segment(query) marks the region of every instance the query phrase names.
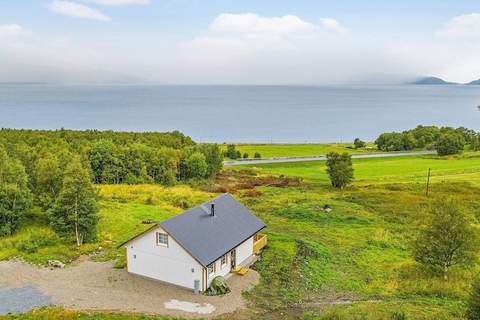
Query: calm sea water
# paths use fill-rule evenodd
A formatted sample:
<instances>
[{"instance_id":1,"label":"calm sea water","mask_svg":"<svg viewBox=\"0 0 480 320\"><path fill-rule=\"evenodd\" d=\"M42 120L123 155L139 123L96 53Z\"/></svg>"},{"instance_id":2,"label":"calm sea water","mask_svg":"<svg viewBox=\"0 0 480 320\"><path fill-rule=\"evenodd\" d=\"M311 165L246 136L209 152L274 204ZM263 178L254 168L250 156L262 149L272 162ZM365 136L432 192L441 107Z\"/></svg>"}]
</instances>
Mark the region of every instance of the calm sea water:
<instances>
[{"instance_id":1,"label":"calm sea water","mask_svg":"<svg viewBox=\"0 0 480 320\"><path fill-rule=\"evenodd\" d=\"M43 85L0 85L0 127L46 129L68 128L77 129L106 129L136 131L162 131L179 130L200 141L225 142L319 142L350 141L357 136L372 141L380 132L406 129L422 124L465 126L480 131L480 86L374 86L352 87L295 87L273 86L177 86L143 85L107 85L97 86L75 85L65 86Z\"/></svg>"}]
</instances>

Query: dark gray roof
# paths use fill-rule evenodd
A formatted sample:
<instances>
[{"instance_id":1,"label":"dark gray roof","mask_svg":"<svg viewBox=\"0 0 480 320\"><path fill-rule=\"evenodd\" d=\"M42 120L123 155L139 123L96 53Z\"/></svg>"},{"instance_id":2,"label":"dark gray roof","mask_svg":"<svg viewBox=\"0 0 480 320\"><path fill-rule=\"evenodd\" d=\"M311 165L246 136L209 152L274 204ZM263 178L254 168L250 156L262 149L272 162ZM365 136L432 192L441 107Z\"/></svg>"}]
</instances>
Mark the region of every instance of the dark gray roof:
<instances>
[{"instance_id":1,"label":"dark gray roof","mask_svg":"<svg viewBox=\"0 0 480 320\"><path fill-rule=\"evenodd\" d=\"M245 207L236 200L229 194L225 194L221 196L160 223L161 227L164 229L204 266L209 265L265 227L265 224L257 218ZM215 216L210 215L211 203L215 203Z\"/></svg>"}]
</instances>

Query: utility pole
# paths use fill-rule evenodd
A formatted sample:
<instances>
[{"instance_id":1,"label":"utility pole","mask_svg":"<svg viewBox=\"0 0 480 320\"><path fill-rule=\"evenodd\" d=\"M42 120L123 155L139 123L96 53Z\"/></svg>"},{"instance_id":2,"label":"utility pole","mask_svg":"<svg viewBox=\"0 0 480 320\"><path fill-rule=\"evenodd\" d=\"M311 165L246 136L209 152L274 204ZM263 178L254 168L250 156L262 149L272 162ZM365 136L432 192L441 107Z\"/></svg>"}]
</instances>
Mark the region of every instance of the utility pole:
<instances>
[{"instance_id":1,"label":"utility pole","mask_svg":"<svg viewBox=\"0 0 480 320\"><path fill-rule=\"evenodd\" d=\"M426 188L426 197L430 196L429 195L429 187L431 172L431 168L429 168L428 171L427 181Z\"/></svg>"}]
</instances>

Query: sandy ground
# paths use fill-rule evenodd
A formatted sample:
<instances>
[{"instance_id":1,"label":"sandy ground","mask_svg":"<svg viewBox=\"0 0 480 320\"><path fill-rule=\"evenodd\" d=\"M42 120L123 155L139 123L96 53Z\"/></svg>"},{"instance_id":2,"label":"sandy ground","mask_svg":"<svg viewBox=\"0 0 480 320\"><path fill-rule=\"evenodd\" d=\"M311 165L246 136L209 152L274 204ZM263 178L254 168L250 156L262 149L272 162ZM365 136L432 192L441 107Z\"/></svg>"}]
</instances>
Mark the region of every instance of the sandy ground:
<instances>
[{"instance_id":1,"label":"sandy ground","mask_svg":"<svg viewBox=\"0 0 480 320\"><path fill-rule=\"evenodd\" d=\"M61 270L36 267L19 261L6 261L0 262L0 287L17 288L33 286L50 298L53 304L79 310L102 310L164 315L182 317L212 317L231 312L244 306L244 302L240 292L253 286L259 281L259 274L252 269L243 277L235 275L226 280L233 292L221 297L212 297L201 295L197 295L185 289L130 274L123 270L113 269L113 262L95 262L85 259Z\"/></svg>"}]
</instances>

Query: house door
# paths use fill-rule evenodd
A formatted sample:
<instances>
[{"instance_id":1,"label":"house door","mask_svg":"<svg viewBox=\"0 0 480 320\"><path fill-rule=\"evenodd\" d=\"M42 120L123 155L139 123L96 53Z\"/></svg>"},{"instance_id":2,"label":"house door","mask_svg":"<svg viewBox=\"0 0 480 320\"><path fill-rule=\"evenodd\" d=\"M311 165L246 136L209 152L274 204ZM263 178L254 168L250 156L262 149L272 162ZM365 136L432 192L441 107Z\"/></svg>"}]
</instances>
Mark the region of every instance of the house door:
<instances>
[{"instance_id":1,"label":"house door","mask_svg":"<svg viewBox=\"0 0 480 320\"><path fill-rule=\"evenodd\" d=\"M234 250L236 249L232 250L230 254L231 267L233 270L236 266L236 250Z\"/></svg>"}]
</instances>

